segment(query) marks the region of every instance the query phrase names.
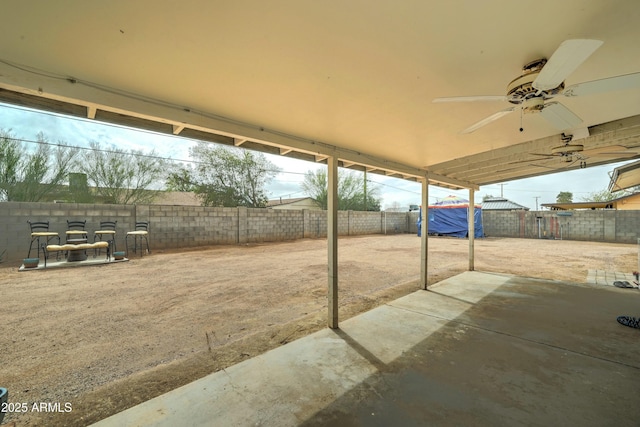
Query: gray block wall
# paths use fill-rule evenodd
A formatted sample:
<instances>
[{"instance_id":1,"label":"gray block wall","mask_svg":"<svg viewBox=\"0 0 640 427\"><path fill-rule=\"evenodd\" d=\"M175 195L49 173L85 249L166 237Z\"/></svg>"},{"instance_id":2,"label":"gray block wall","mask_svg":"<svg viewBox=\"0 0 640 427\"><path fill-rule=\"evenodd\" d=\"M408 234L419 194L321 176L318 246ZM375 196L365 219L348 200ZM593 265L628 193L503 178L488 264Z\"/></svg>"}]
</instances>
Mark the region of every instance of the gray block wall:
<instances>
[{"instance_id":1,"label":"gray block wall","mask_svg":"<svg viewBox=\"0 0 640 427\"><path fill-rule=\"evenodd\" d=\"M86 219L89 240L93 242L93 232L98 229L100 220L117 220L117 245L119 250L124 250L126 232L133 230L136 221L150 221L150 249L177 249L190 247L267 242L326 237L327 218L326 211L199 207L193 206L73 204L5 202L0 204L0 254L5 250L2 260L9 262L20 261L28 255L30 232L27 220L48 220L52 231L58 232L64 242L67 219ZM527 212L521 211L483 211L483 224L485 235L495 237L542 238L630 243L635 244L640 236L640 211L597 210L560 212L556 211ZM372 212L338 211L339 235L417 233L417 212Z\"/></svg>"},{"instance_id":2,"label":"gray block wall","mask_svg":"<svg viewBox=\"0 0 640 427\"><path fill-rule=\"evenodd\" d=\"M622 241L630 243L636 243L640 233L640 214L634 210L627 211L616 211L615 231L616 241Z\"/></svg>"},{"instance_id":3,"label":"gray block wall","mask_svg":"<svg viewBox=\"0 0 640 427\"><path fill-rule=\"evenodd\" d=\"M247 242L253 243L292 240L299 239L304 237L304 215L302 210L283 210L261 209L247 209Z\"/></svg>"},{"instance_id":4,"label":"gray block wall","mask_svg":"<svg viewBox=\"0 0 640 427\"><path fill-rule=\"evenodd\" d=\"M381 234L387 234L410 233L414 228L417 235L417 229L414 220L413 223L413 227L411 227L412 224L410 212L381 212L382 229Z\"/></svg>"},{"instance_id":5,"label":"gray block wall","mask_svg":"<svg viewBox=\"0 0 640 427\"><path fill-rule=\"evenodd\" d=\"M235 208L213 208L190 206L172 206L153 205L149 206L136 206L136 216L138 220L149 221L150 225L149 235L154 248L165 249L175 249L189 247L207 246L214 240L218 244L233 244L238 243L239 225L239 210Z\"/></svg>"},{"instance_id":6,"label":"gray block wall","mask_svg":"<svg viewBox=\"0 0 640 427\"><path fill-rule=\"evenodd\" d=\"M86 229L88 231L89 241L93 242L93 232L99 228L100 220L108 220L117 221L117 236L124 236L125 230L132 230L135 224L136 216L136 210L134 206L126 205L63 204L47 203L30 203L4 202L0 205L0 253L4 252L3 261L12 261L21 260L27 256L30 243L30 228L27 221L50 221L50 231L58 232L63 243L68 220L87 220ZM34 241L32 252L32 257L38 252ZM121 243L124 247L124 237ZM120 239L118 239L118 246L120 246Z\"/></svg>"},{"instance_id":7,"label":"gray block wall","mask_svg":"<svg viewBox=\"0 0 640 427\"><path fill-rule=\"evenodd\" d=\"M304 238L326 238L327 217L325 211L253 209L243 208L220 208L192 206L73 204L5 202L0 204L0 253L5 252L1 260L9 262L20 261L27 256L30 239L28 220L49 220L51 231L58 232L64 243L64 233L67 228L66 219L87 219L86 229L91 242L101 220L117 221L116 243L119 250L125 250L125 232L133 230L136 221L150 221L149 236L151 249L175 249L215 245L254 243L292 240ZM407 213L365 212L339 211L339 235L354 235L407 232Z\"/></svg>"},{"instance_id":8,"label":"gray block wall","mask_svg":"<svg viewBox=\"0 0 640 427\"><path fill-rule=\"evenodd\" d=\"M503 237L525 237L525 226L526 222L524 218L524 212L512 211L483 211L483 229L486 236Z\"/></svg>"},{"instance_id":9,"label":"gray block wall","mask_svg":"<svg viewBox=\"0 0 640 427\"><path fill-rule=\"evenodd\" d=\"M536 212L512 211L483 211L483 218L485 236L502 237L542 238L625 243L631 243L635 244L640 236L640 211L636 210L623 211L611 210L580 210L576 211L540 211Z\"/></svg>"},{"instance_id":10,"label":"gray block wall","mask_svg":"<svg viewBox=\"0 0 640 427\"><path fill-rule=\"evenodd\" d=\"M326 237L327 233L327 216L325 211L311 210L304 210L304 238L313 238Z\"/></svg>"}]
</instances>

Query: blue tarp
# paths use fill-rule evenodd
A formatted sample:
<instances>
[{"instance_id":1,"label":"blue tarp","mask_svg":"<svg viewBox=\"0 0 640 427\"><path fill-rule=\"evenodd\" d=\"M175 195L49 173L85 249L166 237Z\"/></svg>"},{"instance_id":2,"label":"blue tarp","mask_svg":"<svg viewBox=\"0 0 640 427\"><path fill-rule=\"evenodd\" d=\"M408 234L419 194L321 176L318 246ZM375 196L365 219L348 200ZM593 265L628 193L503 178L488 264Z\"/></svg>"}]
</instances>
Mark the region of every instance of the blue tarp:
<instances>
[{"instance_id":1,"label":"blue tarp","mask_svg":"<svg viewBox=\"0 0 640 427\"><path fill-rule=\"evenodd\" d=\"M429 206L428 213L428 233L441 235L452 236L463 238L468 236L468 200L450 196L442 201ZM481 208L476 206L474 210L474 237L479 238L484 237L482 222L482 217ZM420 208L420 213L417 224L418 228L418 236L421 236L421 225L422 211Z\"/></svg>"}]
</instances>

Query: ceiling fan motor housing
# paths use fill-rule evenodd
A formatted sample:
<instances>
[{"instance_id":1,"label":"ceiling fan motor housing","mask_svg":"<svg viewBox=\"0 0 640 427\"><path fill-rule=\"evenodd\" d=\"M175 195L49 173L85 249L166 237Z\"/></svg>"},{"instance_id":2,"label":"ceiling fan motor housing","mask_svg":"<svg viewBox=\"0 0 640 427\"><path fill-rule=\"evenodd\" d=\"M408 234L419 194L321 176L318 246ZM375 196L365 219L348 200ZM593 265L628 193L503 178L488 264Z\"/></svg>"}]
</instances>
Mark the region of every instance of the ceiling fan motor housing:
<instances>
[{"instance_id":1,"label":"ceiling fan motor housing","mask_svg":"<svg viewBox=\"0 0 640 427\"><path fill-rule=\"evenodd\" d=\"M536 79L547 61L543 58L531 62L522 67L522 75L511 81L507 87L507 96L510 103L517 104L521 104L526 101L537 98L541 101L531 101L524 108L525 112L536 112L542 110L543 106L543 101L550 98L560 92L564 89L564 82L554 89L543 91L537 95L538 90L534 88L532 84Z\"/></svg>"},{"instance_id":2,"label":"ceiling fan motor housing","mask_svg":"<svg viewBox=\"0 0 640 427\"><path fill-rule=\"evenodd\" d=\"M555 147L551 149L551 154L554 155L566 156L583 151L584 146L580 144L566 144L566 145Z\"/></svg>"}]
</instances>

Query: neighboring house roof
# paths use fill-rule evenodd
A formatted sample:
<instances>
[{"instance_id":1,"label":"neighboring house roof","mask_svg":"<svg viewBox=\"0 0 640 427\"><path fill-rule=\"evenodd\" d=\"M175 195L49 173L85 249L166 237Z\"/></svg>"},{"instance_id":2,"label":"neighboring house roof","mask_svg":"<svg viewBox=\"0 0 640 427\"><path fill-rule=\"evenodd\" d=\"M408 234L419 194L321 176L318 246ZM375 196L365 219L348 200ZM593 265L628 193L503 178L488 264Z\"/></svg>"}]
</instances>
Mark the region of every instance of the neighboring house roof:
<instances>
[{"instance_id":1,"label":"neighboring house roof","mask_svg":"<svg viewBox=\"0 0 640 427\"><path fill-rule=\"evenodd\" d=\"M167 191L165 192L159 192L158 196L153 200L152 204L157 205L184 206L200 206L201 202L198 198L196 194L192 192L175 192Z\"/></svg>"},{"instance_id":2,"label":"neighboring house roof","mask_svg":"<svg viewBox=\"0 0 640 427\"><path fill-rule=\"evenodd\" d=\"M636 161L636 162L625 164L614 169L610 175L610 183L608 189L609 192L614 192L640 185L640 161Z\"/></svg>"},{"instance_id":3,"label":"neighboring house roof","mask_svg":"<svg viewBox=\"0 0 640 427\"><path fill-rule=\"evenodd\" d=\"M606 202L593 202L559 203L555 203L541 204L541 207L545 207L554 210L567 210L590 209L592 210L597 209L613 209L614 207L612 201L608 201Z\"/></svg>"},{"instance_id":4,"label":"neighboring house roof","mask_svg":"<svg viewBox=\"0 0 640 427\"><path fill-rule=\"evenodd\" d=\"M497 197L487 199L482 202L482 210L524 210L528 211L529 208L509 200L505 198Z\"/></svg>"},{"instance_id":5,"label":"neighboring house roof","mask_svg":"<svg viewBox=\"0 0 640 427\"><path fill-rule=\"evenodd\" d=\"M318 209L320 208L317 203L313 198L309 197L303 197L299 198L294 198L284 199L282 198L270 200L267 203L267 208L294 208L298 207L303 208L314 208Z\"/></svg>"},{"instance_id":6,"label":"neighboring house roof","mask_svg":"<svg viewBox=\"0 0 640 427\"><path fill-rule=\"evenodd\" d=\"M428 206L429 209L437 209L460 208L468 208L469 202L468 200L458 196L450 195ZM474 208L481 208L480 204L476 203Z\"/></svg>"},{"instance_id":7,"label":"neighboring house roof","mask_svg":"<svg viewBox=\"0 0 640 427\"><path fill-rule=\"evenodd\" d=\"M623 203L627 200L631 198L637 198L640 194L640 193L634 193L629 195L628 195L607 201L601 202L592 202L558 203L553 203L543 204L540 206L548 208L552 210L566 210L589 209L593 210L598 209L618 209L618 203Z\"/></svg>"}]
</instances>

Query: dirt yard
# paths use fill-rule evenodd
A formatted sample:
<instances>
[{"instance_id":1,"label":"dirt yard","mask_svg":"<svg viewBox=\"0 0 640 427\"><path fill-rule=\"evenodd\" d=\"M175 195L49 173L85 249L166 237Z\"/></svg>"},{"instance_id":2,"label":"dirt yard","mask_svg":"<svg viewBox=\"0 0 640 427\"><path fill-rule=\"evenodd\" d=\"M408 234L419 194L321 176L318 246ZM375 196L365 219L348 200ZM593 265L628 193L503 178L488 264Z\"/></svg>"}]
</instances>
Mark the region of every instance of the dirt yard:
<instances>
[{"instance_id":1,"label":"dirt yard","mask_svg":"<svg viewBox=\"0 0 640 427\"><path fill-rule=\"evenodd\" d=\"M302 240L288 243L218 247L178 252L155 251L152 255L108 265L20 272L17 265L0 264L0 386L8 389L12 404L27 403L18 413L7 413L3 422L19 426L86 425L211 373L326 327L327 248L325 240ZM420 265L420 239L410 234L339 239L340 315L342 320L417 290ZM508 273L540 278L585 282L588 269L631 272L637 269L638 248L634 245L563 241L485 238L476 240L475 270ZM429 283L434 283L468 269L468 241L454 238L433 238L429 240ZM47 412L34 411L33 403L51 402Z\"/></svg>"}]
</instances>

